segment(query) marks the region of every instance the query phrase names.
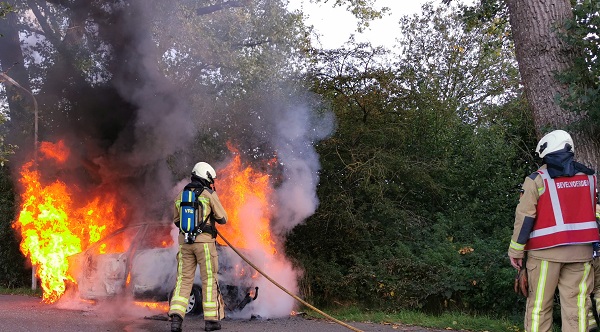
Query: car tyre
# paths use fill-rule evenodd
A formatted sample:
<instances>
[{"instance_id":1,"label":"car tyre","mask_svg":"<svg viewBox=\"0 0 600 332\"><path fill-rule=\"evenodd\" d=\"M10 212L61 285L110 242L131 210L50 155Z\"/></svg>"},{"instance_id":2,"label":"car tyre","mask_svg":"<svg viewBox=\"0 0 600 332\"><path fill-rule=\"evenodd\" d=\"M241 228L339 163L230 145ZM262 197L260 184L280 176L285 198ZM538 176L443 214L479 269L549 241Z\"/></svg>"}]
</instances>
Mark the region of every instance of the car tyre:
<instances>
[{"instance_id":1,"label":"car tyre","mask_svg":"<svg viewBox=\"0 0 600 332\"><path fill-rule=\"evenodd\" d=\"M200 286L193 285L188 302L188 305L186 310L186 314L203 314L202 301L202 291ZM169 306L170 305L172 296L174 291L175 290L171 290L168 295Z\"/></svg>"},{"instance_id":2,"label":"car tyre","mask_svg":"<svg viewBox=\"0 0 600 332\"><path fill-rule=\"evenodd\" d=\"M192 290L189 298L187 310L186 314L199 314L203 313L202 302L202 292L201 288L195 285L192 288Z\"/></svg>"}]
</instances>

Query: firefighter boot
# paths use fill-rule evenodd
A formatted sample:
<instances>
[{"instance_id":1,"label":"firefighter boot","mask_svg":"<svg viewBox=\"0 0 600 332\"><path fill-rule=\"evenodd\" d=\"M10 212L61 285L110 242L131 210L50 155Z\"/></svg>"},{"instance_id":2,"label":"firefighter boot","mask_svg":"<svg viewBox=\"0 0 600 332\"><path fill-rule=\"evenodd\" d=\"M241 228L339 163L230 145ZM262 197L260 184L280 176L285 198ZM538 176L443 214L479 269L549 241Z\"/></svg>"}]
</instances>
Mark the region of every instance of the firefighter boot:
<instances>
[{"instance_id":1,"label":"firefighter boot","mask_svg":"<svg viewBox=\"0 0 600 332\"><path fill-rule=\"evenodd\" d=\"M181 332L182 330L182 323L183 319L179 315L175 314L171 316L171 332Z\"/></svg>"},{"instance_id":2,"label":"firefighter boot","mask_svg":"<svg viewBox=\"0 0 600 332\"><path fill-rule=\"evenodd\" d=\"M205 331L212 331L219 330L221 329L221 325L219 321L205 321Z\"/></svg>"}]
</instances>

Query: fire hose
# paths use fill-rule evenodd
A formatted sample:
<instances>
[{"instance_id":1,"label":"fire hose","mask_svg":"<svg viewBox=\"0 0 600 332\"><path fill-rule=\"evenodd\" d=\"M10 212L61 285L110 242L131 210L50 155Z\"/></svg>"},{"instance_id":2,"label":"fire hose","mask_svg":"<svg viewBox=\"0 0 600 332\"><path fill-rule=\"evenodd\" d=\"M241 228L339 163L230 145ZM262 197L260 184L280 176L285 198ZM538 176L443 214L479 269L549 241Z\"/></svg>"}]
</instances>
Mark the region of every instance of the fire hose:
<instances>
[{"instance_id":1,"label":"fire hose","mask_svg":"<svg viewBox=\"0 0 600 332\"><path fill-rule=\"evenodd\" d=\"M351 330L359 332L363 332L363 331L341 321L327 314L308 303L286 289L262 271L235 248L222 234L217 231L217 233L233 251L243 259L247 263L258 272L279 288L286 293L304 305L327 318Z\"/></svg>"}]
</instances>

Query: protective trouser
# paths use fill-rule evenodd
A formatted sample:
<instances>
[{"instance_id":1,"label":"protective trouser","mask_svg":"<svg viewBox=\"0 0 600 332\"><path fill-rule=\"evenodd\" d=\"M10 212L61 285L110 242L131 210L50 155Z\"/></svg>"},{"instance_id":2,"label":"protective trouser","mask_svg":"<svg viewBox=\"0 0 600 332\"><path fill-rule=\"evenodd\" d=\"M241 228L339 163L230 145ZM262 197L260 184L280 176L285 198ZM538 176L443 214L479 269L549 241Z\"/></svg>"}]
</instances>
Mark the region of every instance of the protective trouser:
<instances>
[{"instance_id":1,"label":"protective trouser","mask_svg":"<svg viewBox=\"0 0 600 332\"><path fill-rule=\"evenodd\" d=\"M202 303L205 320L217 321L224 318L224 303L219 289L217 277L218 267L218 256L215 243L203 243L183 244L179 246L177 274L177 279L176 286L171 301L169 315L177 314L184 318L194 280L196 266L199 264L202 284Z\"/></svg>"},{"instance_id":2,"label":"protective trouser","mask_svg":"<svg viewBox=\"0 0 600 332\"><path fill-rule=\"evenodd\" d=\"M562 332L587 332L588 320L587 315L590 308L590 296L593 285L593 275L591 262L579 263L559 263L529 257L527 261L527 268L529 284L529 295L527 299L524 327L526 332L547 332L552 331L552 315L554 300L554 295L557 288L560 296L562 327Z\"/></svg>"}]
</instances>

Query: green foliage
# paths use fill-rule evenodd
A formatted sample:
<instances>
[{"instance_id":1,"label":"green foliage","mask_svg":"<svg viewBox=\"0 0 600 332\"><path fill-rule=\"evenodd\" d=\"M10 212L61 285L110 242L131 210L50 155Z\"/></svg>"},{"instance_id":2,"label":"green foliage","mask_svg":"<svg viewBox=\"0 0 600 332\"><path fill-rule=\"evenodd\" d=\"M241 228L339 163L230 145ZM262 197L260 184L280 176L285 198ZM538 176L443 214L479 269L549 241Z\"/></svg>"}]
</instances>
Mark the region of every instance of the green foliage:
<instances>
[{"instance_id":1,"label":"green foliage","mask_svg":"<svg viewBox=\"0 0 600 332\"><path fill-rule=\"evenodd\" d=\"M568 85L568 93L560 98L561 105L565 108L575 112L589 115L585 122L579 124L594 132L600 131L600 79L600 64L598 60L600 53L600 15L597 1L580 1L573 7L574 19L565 23L566 33L563 37L579 55L575 57L573 66L566 71L558 74L558 79Z\"/></svg>"},{"instance_id":2,"label":"green foliage","mask_svg":"<svg viewBox=\"0 0 600 332\"><path fill-rule=\"evenodd\" d=\"M386 7L379 9L377 9L374 7L376 0L315 0L327 3L330 1L333 2L334 6L341 6L345 5L348 11L352 13L358 20L357 32L361 32L364 31L370 25L370 21L380 18L390 9Z\"/></svg>"},{"instance_id":3,"label":"green foliage","mask_svg":"<svg viewBox=\"0 0 600 332\"><path fill-rule=\"evenodd\" d=\"M522 330L521 316L518 320L505 319L498 319L490 316L482 315L467 315L456 312L448 312L438 315L432 315L426 314L421 311L413 311L405 310L393 312L383 312L363 308L353 307L337 307L326 311L332 314L338 319L343 321L368 322L390 325L395 329L403 330L408 326L415 326L458 331L470 331L505 332L509 331L518 332ZM320 318L319 314L307 310L310 315L316 318Z\"/></svg>"},{"instance_id":4,"label":"green foliage","mask_svg":"<svg viewBox=\"0 0 600 332\"><path fill-rule=\"evenodd\" d=\"M0 19L5 17L12 9L12 6L9 4L5 2L0 2ZM2 36L0 33L0 37Z\"/></svg>"},{"instance_id":5,"label":"green foliage","mask_svg":"<svg viewBox=\"0 0 600 332\"><path fill-rule=\"evenodd\" d=\"M468 27L479 26L484 22L494 22L493 26L499 25L504 27L507 33L510 33L509 18L507 2L502 0L479 0L471 6L466 6L462 8L462 12L463 18ZM452 0L443 0L449 2Z\"/></svg>"},{"instance_id":6,"label":"green foliage","mask_svg":"<svg viewBox=\"0 0 600 332\"><path fill-rule=\"evenodd\" d=\"M26 284L27 270L26 272L24 259L19 250L19 242L16 238L16 233L11 227L15 212L14 206L15 202L15 198L11 179L9 169L6 165L8 156L12 154L15 147L5 143L5 130L0 136L0 240L0 276L0 287L14 288L22 286ZM2 19L14 8L5 2L0 2L0 19ZM4 126L6 118L4 109L0 109L0 125Z\"/></svg>"},{"instance_id":7,"label":"green foliage","mask_svg":"<svg viewBox=\"0 0 600 332\"><path fill-rule=\"evenodd\" d=\"M193 109L197 110L196 122L197 128L206 128L196 139L198 149L194 152L204 157L208 154L216 159L228 154L223 149L225 140L238 139L233 144L239 148L243 155L250 155L254 158L272 158L269 135L272 126L260 113L269 110L276 112L289 105L296 94L296 89L304 83L298 80L298 73L306 68L305 53L309 42L299 13L290 13L285 8L284 1L275 0L249 1L239 8L218 11L205 15L194 15L198 5L197 1L181 0L179 6L174 6L169 2L155 1L161 10L156 18L154 37L160 49L165 51L164 59L160 62L162 72L190 98ZM182 160L185 156L173 155L172 165L190 165L189 161ZM190 170L175 170L186 174ZM177 54L169 58L168 53Z\"/></svg>"},{"instance_id":8,"label":"green foliage","mask_svg":"<svg viewBox=\"0 0 600 332\"><path fill-rule=\"evenodd\" d=\"M0 287L11 288L27 286L28 275L32 273L26 269L25 259L19 250L19 241L16 237L18 233L11 227L15 214L15 200L14 191L8 167L0 167L0 237L3 241L0 241Z\"/></svg>"},{"instance_id":9,"label":"green foliage","mask_svg":"<svg viewBox=\"0 0 600 332\"><path fill-rule=\"evenodd\" d=\"M338 120L337 132L318 146L323 169L318 190L320 206L316 214L289 235L286 250L305 270L300 290L315 302L323 305L350 304L393 311L409 308L438 312L450 309L499 315L517 315L523 307L514 305L518 298L512 292L513 271L506 254L510 238L518 195L517 188L525 176L535 168L529 151L535 139L530 117L520 96L517 71L510 44L502 29L491 29L490 24L466 29L456 11L447 13L426 4L423 15L401 20L402 37L399 44L404 50L398 62L391 66L385 61L386 51L361 44L349 44L349 48L317 53L323 65L314 75L314 90L329 100Z\"/></svg>"},{"instance_id":10,"label":"green foliage","mask_svg":"<svg viewBox=\"0 0 600 332\"><path fill-rule=\"evenodd\" d=\"M509 142L516 133L506 127L478 128L476 134L469 126L458 123L455 128L461 136L438 137L430 143L425 140L416 148L402 149L398 146L389 147L389 155L381 151L368 155L371 159L359 173L364 177L358 180L357 170L342 167L333 152L328 154L328 141L321 145L324 167L319 193L321 205L316 215L310 218L306 224L296 228L288 239L288 252L302 260L304 271L303 291L314 296L315 301L328 305L335 303L352 303L366 307L393 310L400 308L416 308L436 312L451 308L475 312L514 314L516 297L510 291L514 274L506 255L518 193L516 188L528 171L519 148ZM370 146L371 140L380 131L387 131L389 137L394 137L387 127L396 127L397 123L388 123L385 129L383 122L374 125L374 134L362 132L358 155L379 145ZM436 145L452 146L446 156L438 157L433 153L423 156L426 149L436 150ZM332 175L330 162L343 169ZM340 119L340 127L353 124Z\"/></svg>"}]
</instances>

